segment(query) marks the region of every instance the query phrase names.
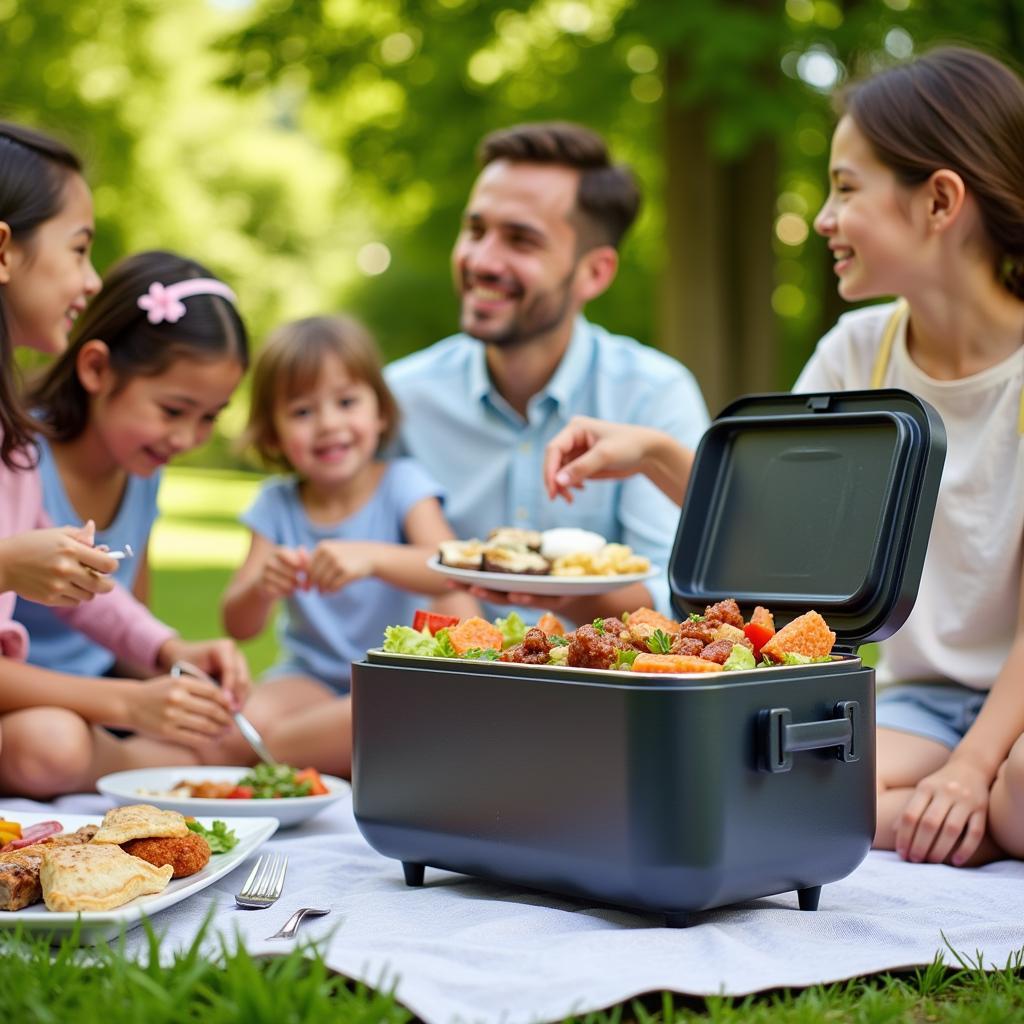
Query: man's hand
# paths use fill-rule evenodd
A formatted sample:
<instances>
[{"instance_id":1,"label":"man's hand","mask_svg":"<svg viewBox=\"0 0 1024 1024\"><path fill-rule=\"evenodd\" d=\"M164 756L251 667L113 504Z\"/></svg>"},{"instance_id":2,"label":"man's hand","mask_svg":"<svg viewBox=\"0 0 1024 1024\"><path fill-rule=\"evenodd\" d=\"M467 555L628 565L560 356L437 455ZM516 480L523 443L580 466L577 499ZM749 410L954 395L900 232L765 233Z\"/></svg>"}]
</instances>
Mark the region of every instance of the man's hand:
<instances>
[{"instance_id":1,"label":"man's hand","mask_svg":"<svg viewBox=\"0 0 1024 1024\"><path fill-rule=\"evenodd\" d=\"M30 531L0 539L0 590L12 590L22 597L46 605L61 607L74 607L114 588L114 581L110 576L118 567L118 561L105 552L93 547L95 528L91 521L81 528L68 526Z\"/></svg>"},{"instance_id":2,"label":"man's hand","mask_svg":"<svg viewBox=\"0 0 1024 1024\"><path fill-rule=\"evenodd\" d=\"M951 758L945 765L920 781L902 813L897 827L895 849L903 859L914 862L951 863L956 866L964 865L976 851L985 835L991 781L983 770L966 760Z\"/></svg>"}]
</instances>

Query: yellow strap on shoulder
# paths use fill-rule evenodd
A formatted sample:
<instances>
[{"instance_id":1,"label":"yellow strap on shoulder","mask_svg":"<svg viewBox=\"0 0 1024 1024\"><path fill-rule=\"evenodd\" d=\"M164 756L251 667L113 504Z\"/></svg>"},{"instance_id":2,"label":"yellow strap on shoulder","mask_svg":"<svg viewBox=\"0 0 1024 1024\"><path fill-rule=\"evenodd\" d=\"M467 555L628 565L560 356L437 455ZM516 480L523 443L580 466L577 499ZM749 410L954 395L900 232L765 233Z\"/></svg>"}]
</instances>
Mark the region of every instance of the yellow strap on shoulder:
<instances>
[{"instance_id":1,"label":"yellow strap on shoulder","mask_svg":"<svg viewBox=\"0 0 1024 1024\"><path fill-rule=\"evenodd\" d=\"M871 388L881 388L890 359L894 340L902 321L908 313L909 307L906 300L900 299L887 322L883 332L881 342L872 371Z\"/></svg>"},{"instance_id":2,"label":"yellow strap on shoulder","mask_svg":"<svg viewBox=\"0 0 1024 1024\"><path fill-rule=\"evenodd\" d=\"M902 321L909 311L908 303L904 299L900 299L886 324L871 375L871 388L881 388L891 356L892 347L898 330ZM1018 434L1024 437L1024 391L1022 391L1018 415Z\"/></svg>"}]
</instances>

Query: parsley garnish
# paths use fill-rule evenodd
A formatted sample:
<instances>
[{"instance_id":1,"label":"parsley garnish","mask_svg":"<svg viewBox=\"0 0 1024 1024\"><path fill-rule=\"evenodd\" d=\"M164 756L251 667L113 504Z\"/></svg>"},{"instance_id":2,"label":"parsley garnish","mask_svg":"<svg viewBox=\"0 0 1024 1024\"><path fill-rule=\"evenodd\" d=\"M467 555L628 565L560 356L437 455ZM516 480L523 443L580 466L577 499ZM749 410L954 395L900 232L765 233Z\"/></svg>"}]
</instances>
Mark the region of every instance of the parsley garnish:
<instances>
[{"instance_id":1,"label":"parsley garnish","mask_svg":"<svg viewBox=\"0 0 1024 1024\"><path fill-rule=\"evenodd\" d=\"M502 653L492 648L471 648L466 651L463 657L469 659L492 661L498 660Z\"/></svg>"},{"instance_id":2,"label":"parsley garnish","mask_svg":"<svg viewBox=\"0 0 1024 1024\"><path fill-rule=\"evenodd\" d=\"M570 641L568 637L559 635L550 634L546 636L550 645L556 647L564 647L569 645Z\"/></svg>"},{"instance_id":3,"label":"parsley garnish","mask_svg":"<svg viewBox=\"0 0 1024 1024\"><path fill-rule=\"evenodd\" d=\"M209 830L194 819L187 819L186 824L190 830L206 839L212 854L226 853L235 847L238 841L236 833L227 827L225 822L221 820L215 820Z\"/></svg>"},{"instance_id":4,"label":"parsley garnish","mask_svg":"<svg viewBox=\"0 0 1024 1024\"><path fill-rule=\"evenodd\" d=\"M660 629L656 629L647 640L647 646L652 653L666 654L671 652L672 642L672 637Z\"/></svg>"},{"instance_id":5,"label":"parsley garnish","mask_svg":"<svg viewBox=\"0 0 1024 1024\"><path fill-rule=\"evenodd\" d=\"M600 617L594 619L592 624L594 629L600 634L603 635L605 632L604 619Z\"/></svg>"},{"instance_id":6,"label":"parsley garnish","mask_svg":"<svg viewBox=\"0 0 1024 1024\"><path fill-rule=\"evenodd\" d=\"M687 621L695 623L705 621L705 616L699 613L691 613L688 617Z\"/></svg>"},{"instance_id":7,"label":"parsley garnish","mask_svg":"<svg viewBox=\"0 0 1024 1024\"><path fill-rule=\"evenodd\" d=\"M616 660L611 668L617 669L624 668L631 669L634 661L640 652L633 650L618 650L616 653Z\"/></svg>"}]
</instances>

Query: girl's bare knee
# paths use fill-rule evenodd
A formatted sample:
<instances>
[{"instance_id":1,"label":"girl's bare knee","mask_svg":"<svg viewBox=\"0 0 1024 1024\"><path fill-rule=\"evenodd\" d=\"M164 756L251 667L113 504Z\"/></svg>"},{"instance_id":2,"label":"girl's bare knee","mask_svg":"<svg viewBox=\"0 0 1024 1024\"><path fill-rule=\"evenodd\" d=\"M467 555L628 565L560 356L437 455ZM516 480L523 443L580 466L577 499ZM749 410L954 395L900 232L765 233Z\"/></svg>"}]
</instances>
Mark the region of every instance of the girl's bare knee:
<instances>
[{"instance_id":1,"label":"girl's bare knee","mask_svg":"<svg viewBox=\"0 0 1024 1024\"><path fill-rule=\"evenodd\" d=\"M90 726L75 713L59 708L37 708L8 714L3 721L3 746L0 750L0 785L7 792L37 799L48 799L61 794L80 790L88 774L92 756L92 736Z\"/></svg>"}]
</instances>

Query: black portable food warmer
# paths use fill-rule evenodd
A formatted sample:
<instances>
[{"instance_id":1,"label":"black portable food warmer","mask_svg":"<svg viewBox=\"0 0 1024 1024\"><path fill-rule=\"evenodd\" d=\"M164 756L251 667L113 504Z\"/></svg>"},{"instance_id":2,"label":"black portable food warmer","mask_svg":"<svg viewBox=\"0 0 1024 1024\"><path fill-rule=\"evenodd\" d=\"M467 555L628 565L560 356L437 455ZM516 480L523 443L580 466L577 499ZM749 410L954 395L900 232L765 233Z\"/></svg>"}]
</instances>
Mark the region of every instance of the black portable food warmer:
<instances>
[{"instance_id":1,"label":"black portable food warmer","mask_svg":"<svg viewBox=\"0 0 1024 1024\"><path fill-rule=\"evenodd\" d=\"M353 790L357 826L375 850L402 861L407 884L422 885L425 865L664 914L669 926L682 926L691 912L796 889L801 909L816 909L821 885L851 873L870 848L875 823L874 672L855 655L860 644L890 636L908 617L916 596L945 450L945 432L936 411L904 391L879 390L830 394L749 396L729 405L701 440L670 560L669 579L675 607L682 616L734 596L747 616L757 603L773 611L778 626L813 607L836 631L838 661L703 675L662 675L403 656L373 650L353 670Z\"/></svg>"}]
</instances>

